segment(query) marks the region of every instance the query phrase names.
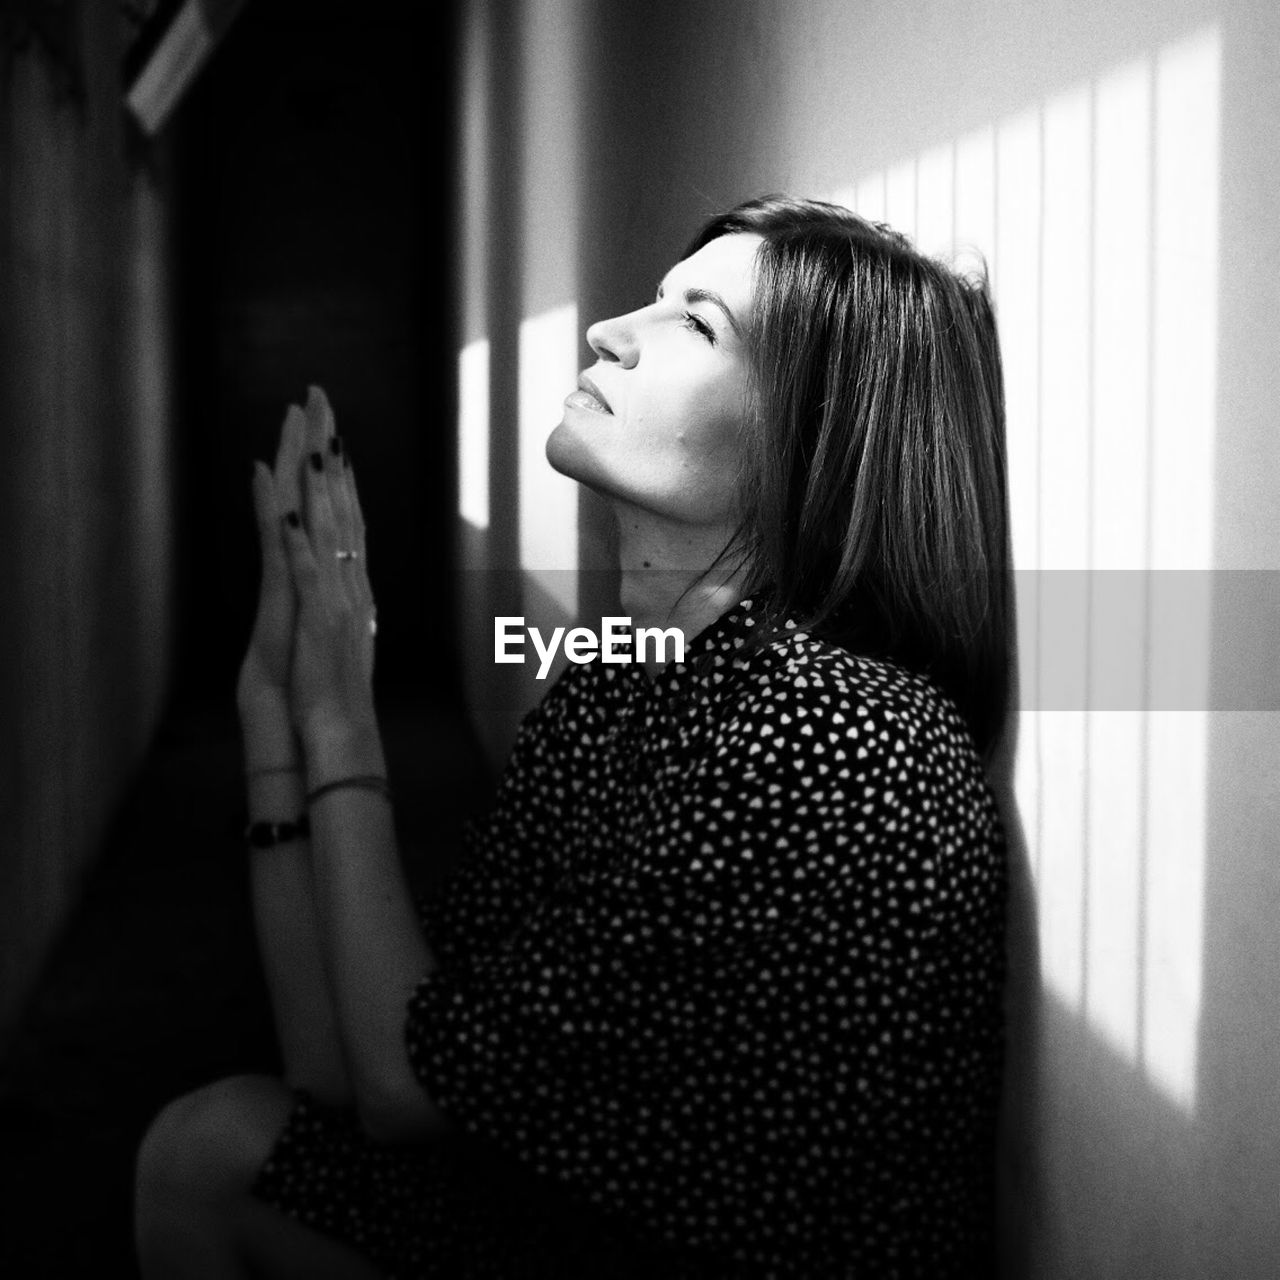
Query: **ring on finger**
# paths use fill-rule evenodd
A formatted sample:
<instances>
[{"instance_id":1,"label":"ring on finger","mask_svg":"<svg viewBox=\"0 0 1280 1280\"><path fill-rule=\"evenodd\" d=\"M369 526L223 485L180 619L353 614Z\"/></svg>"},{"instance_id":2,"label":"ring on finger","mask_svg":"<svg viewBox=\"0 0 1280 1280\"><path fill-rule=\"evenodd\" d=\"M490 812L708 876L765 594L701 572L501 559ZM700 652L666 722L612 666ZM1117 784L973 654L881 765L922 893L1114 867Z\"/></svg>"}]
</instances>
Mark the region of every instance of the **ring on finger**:
<instances>
[{"instance_id":1,"label":"ring on finger","mask_svg":"<svg viewBox=\"0 0 1280 1280\"><path fill-rule=\"evenodd\" d=\"M353 561L359 559L359 551L348 549L340 549L335 552L335 557L340 561Z\"/></svg>"}]
</instances>

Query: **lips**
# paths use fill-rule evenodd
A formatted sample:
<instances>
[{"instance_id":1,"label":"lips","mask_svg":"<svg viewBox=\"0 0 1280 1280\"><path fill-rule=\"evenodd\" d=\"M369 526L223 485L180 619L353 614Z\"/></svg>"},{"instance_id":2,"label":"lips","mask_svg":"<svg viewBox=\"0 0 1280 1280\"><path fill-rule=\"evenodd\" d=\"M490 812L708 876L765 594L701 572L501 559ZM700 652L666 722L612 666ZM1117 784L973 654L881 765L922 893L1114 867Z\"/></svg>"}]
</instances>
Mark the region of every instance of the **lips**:
<instances>
[{"instance_id":1,"label":"lips","mask_svg":"<svg viewBox=\"0 0 1280 1280\"><path fill-rule=\"evenodd\" d=\"M584 374L579 377L578 384L578 390L570 395L569 400L579 406L599 413L612 414L612 409L607 400L591 379Z\"/></svg>"}]
</instances>

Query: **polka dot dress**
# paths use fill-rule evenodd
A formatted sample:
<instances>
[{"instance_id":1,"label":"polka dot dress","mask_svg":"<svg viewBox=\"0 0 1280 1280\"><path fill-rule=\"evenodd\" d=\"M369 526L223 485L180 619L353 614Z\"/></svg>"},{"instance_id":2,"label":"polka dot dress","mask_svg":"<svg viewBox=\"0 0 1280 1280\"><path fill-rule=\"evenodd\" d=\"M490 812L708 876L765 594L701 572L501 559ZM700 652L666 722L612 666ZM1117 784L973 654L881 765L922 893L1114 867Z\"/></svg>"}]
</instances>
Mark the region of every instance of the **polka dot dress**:
<instances>
[{"instance_id":1,"label":"polka dot dress","mask_svg":"<svg viewBox=\"0 0 1280 1280\"><path fill-rule=\"evenodd\" d=\"M791 628L761 648L750 643L760 618L746 600L696 637L655 681L636 665L573 666L523 725L492 815L471 830L463 868L423 914L439 967L418 986L407 1013L407 1051L424 1088L459 1127L450 1141L419 1150L378 1146L346 1116L303 1097L258 1184L258 1193L293 1215L357 1244L395 1275L593 1275L868 1277L982 1275L989 1261L1003 969L1004 842L994 801L964 722L933 684L892 664L857 657Z\"/></svg>"}]
</instances>

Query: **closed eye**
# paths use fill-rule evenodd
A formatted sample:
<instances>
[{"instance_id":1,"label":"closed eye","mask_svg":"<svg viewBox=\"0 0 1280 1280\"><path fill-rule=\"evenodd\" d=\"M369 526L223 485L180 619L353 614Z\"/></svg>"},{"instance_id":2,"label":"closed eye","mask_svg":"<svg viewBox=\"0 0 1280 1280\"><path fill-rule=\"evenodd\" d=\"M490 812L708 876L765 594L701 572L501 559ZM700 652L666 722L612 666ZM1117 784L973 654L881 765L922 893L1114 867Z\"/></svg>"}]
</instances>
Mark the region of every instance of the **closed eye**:
<instances>
[{"instance_id":1,"label":"closed eye","mask_svg":"<svg viewBox=\"0 0 1280 1280\"><path fill-rule=\"evenodd\" d=\"M682 315L682 323L688 328L702 335L712 346L716 344L717 336L712 326L701 317L690 311L685 311Z\"/></svg>"},{"instance_id":2,"label":"closed eye","mask_svg":"<svg viewBox=\"0 0 1280 1280\"><path fill-rule=\"evenodd\" d=\"M738 321L722 297L716 292L700 288L690 288L685 290L683 300L686 306L702 303L708 303L717 307L724 316L729 327L739 340L743 340L743 333ZM714 345L718 342L717 332L707 321L687 311L682 314L682 323L702 334ZM662 301L665 293L663 283L659 283L657 290L657 302Z\"/></svg>"}]
</instances>

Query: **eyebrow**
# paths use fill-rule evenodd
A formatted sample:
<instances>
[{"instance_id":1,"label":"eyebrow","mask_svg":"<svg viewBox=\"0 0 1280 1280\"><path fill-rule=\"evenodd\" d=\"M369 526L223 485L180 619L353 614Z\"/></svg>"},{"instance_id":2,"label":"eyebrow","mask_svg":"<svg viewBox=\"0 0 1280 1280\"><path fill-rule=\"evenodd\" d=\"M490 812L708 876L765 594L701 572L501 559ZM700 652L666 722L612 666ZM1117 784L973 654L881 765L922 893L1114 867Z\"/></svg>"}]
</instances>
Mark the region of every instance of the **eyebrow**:
<instances>
[{"instance_id":1,"label":"eyebrow","mask_svg":"<svg viewBox=\"0 0 1280 1280\"><path fill-rule=\"evenodd\" d=\"M730 308L721 296L714 291L706 289L694 287L685 290L683 296L685 303L690 305L702 302L709 303L715 306L722 312L735 335L741 340L743 336L742 329ZM660 281L657 287L657 291L660 295L664 289L664 281Z\"/></svg>"}]
</instances>

